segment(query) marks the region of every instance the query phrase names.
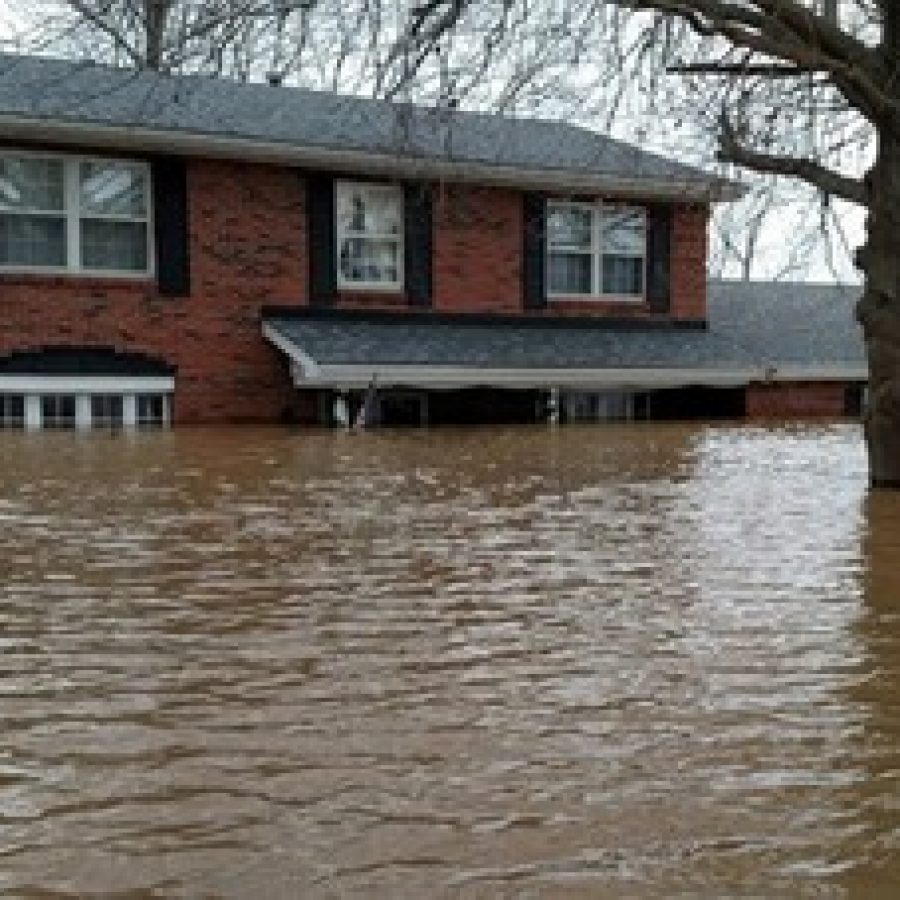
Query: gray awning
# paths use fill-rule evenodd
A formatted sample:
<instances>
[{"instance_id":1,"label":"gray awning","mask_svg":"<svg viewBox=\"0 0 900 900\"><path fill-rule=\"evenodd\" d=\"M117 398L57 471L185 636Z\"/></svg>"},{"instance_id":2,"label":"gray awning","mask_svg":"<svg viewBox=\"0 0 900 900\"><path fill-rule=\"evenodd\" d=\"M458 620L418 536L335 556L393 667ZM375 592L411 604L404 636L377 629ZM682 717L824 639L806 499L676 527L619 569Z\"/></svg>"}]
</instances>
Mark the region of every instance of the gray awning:
<instances>
[{"instance_id":1,"label":"gray awning","mask_svg":"<svg viewBox=\"0 0 900 900\"><path fill-rule=\"evenodd\" d=\"M438 389L468 387L559 387L632 390L688 386L742 386L752 381L865 380L866 374L862 343L852 316L850 295L830 296L811 309L806 288L794 289L794 297L802 295L807 302L793 302L776 291L760 292L759 303L728 285L713 285L708 326L647 322L612 323L601 319L557 319L423 313L396 314L311 310L273 312L264 319L264 335L290 359L295 383L302 387L352 388L372 383Z\"/></svg>"}]
</instances>

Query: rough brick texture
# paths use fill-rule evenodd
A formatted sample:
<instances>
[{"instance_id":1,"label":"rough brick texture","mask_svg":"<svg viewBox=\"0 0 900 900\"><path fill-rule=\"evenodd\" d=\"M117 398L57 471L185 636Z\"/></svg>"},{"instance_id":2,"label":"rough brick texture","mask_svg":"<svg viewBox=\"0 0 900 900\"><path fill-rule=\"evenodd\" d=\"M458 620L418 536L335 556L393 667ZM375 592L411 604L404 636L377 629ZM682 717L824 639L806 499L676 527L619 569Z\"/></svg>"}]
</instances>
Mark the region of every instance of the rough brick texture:
<instances>
[{"instance_id":1,"label":"rough brick texture","mask_svg":"<svg viewBox=\"0 0 900 900\"><path fill-rule=\"evenodd\" d=\"M746 391L746 416L751 419L785 419L809 417L821 417L832 418L844 416L846 408L846 385L842 382L786 382L769 384L756 383L749 385Z\"/></svg>"},{"instance_id":2,"label":"rough brick texture","mask_svg":"<svg viewBox=\"0 0 900 900\"><path fill-rule=\"evenodd\" d=\"M674 215L672 244L671 285L671 316L677 319L705 319L707 307L707 258L709 207L696 206L676 206Z\"/></svg>"},{"instance_id":3,"label":"rough brick texture","mask_svg":"<svg viewBox=\"0 0 900 900\"><path fill-rule=\"evenodd\" d=\"M287 363L261 336L260 311L263 306L295 306L307 303L307 236L303 180L298 172L278 166L194 159L187 164L192 295L184 299L160 296L152 279L0 274L0 352L49 346L108 346L157 356L177 366L175 416L177 422L277 421L288 410L303 418L310 411L296 408L301 396L291 386ZM434 310L522 314L522 196L515 190L456 185L437 189L434 211ZM683 208L676 212L672 268L673 317L703 317L705 310L706 209ZM554 303L538 315L646 315L642 304ZM403 294L353 292L338 295L336 306L408 310Z\"/></svg>"},{"instance_id":4,"label":"rough brick texture","mask_svg":"<svg viewBox=\"0 0 900 900\"><path fill-rule=\"evenodd\" d=\"M177 366L175 417L180 422L277 420L293 397L284 361L261 337L259 309L264 304L299 304L306 295L306 266L302 183L297 174L285 169L238 163L202 161L188 164L189 219L193 293L189 298L161 298L152 280L23 275L0 275L0 352L54 345L112 346L120 350L135 350L163 358Z\"/></svg>"},{"instance_id":5,"label":"rough brick texture","mask_svg":"<svg viewBox=\"0 0 900 900\"><path fill-rule=\"evenodd\" d=\"M442 311L493 313L518 313L522 311L523 199L521 193L503 189L451 186L437 190L434 209L434 250L433 261L434 283L433 308Z\"/></svg>"}]
</instances>

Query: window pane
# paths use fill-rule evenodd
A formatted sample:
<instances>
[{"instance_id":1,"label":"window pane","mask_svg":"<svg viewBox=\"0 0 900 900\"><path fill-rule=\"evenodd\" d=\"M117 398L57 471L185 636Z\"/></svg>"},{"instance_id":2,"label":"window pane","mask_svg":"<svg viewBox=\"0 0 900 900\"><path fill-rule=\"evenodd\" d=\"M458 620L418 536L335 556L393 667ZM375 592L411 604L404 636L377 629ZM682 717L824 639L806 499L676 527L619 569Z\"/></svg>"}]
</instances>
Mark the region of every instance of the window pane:
<instances>
[{"instance_id":1,"label":"window pane","mask_svg":"<svg viewBox=\"0 0 900 900\"><path fill-rule=\"evenodd\" d=\"M631 208L604 208L603 213L603 232L602 245L604 254L617 255L644 256L645 248L645 216L643 210Z\"/></svg>"},{"instance_id":2,"label":"window pane","mask_svg":"<svg viewBox=\"0 0 900 900\"><path fill-rule=\"evenodd\" d=\"M24 428L25 399L23 395L0 395L0 428Z\"/></svg>"},{"instance_id":3,"label":"window pane","mask_svg":"<svg viewBox=\"0 0 900 900\"><path fill-rule=\"evenodd\" d=\"M643 257L612 256L606 255L603 258L603 293L621 295L643 295L643 282L644 262Z\"/></svg>"},{"instance_id":4,"label":"window pane","mask_svg":"<svg viewBox=\"0 0 900 900\"><path fill-rule=\"evenodd\" d=\"M576 207L560 206L550 206L548 212L548 238L551 245L563 245L570 248L578 248L591 249L591 233L593 214L591 210Z\"/></svg>"},{"instance_id":5,"label":"window pane","mask_svg":"<svg viewBox=\"0 0 900 900\"><path fill-rule=\"evenodd\" d=\"M149 395L138 395L136 399L137 411L137 424L140 426L162 426L164 423L164 395L154 394Z\"/></svg>"},{"instance_id":6,"label":"window pane","mask_svg":"<svg viewBox=\"0 0 900 900\"><path fill-rule=\"evenodd\" d=\"M399 248L397 242L389 240L376 240L361 238L347 238L342 241L340 252L340 272L342 280L354 282L387 283L395 284L399 282Z\"/></svg>"},{"instance_id":7,"label":"window pane","mask_svg":"<svg viewBox=\"0 0 900 900\"><path fill-rule=\"evenodd\" d=\"M51 211L62 211L64 207L64 166L62 160L45 159L29 157L0 157L0 208L16 210Z\"/></svg>"},{"instance_id":8,"label":"window pane","mask_svg":"<svg viewBox=\"0 0 900 900\"><path fill-rule=\"evenodd\" d=\"M555 252L549 255L548 289L550 293L561 294L592 294L592 257L587 254L561 253Z\"/></svg>"},{"instance_id":9,"label":"window pane","mask_svg":"<svg viewBox=\"0 0 900 900\"><path fill-rule=\"evenodd\" d=\"M0 214L0 265L8 265L62 267L66 265L66 235L65 220L55 216L45 216Z\"/></svg>"},{"instance_id":10,"label":"window pane","mask_svg":"<svg viewBox=\"0 0 900 900\"><path fill-rule=\"evenodd\" d=\"M148 267L147 238L147 227L146 223L86 219L81 221L81 265L86 269L145 272Z\"/></svg>"},{"instance_id":11,"label":"window pane","mask_svg":"<svg viewBox=\"0 0 900 900\"><path fill-rule=\"evenodd\" d=\"M46 395L41 398L43 428L75 428L75 416L76 400L73 395Z\"/></svg>"},{"instance_id":12,"label":"window pane","mask_svg":"<svg viewBox=\"0 0 900 900\"><path fill-rule=\"evenodd\" d=\"M402 203L400 191L343 184L338 185L337 213L339 226L343 232L369 233L379 235L400 234L402 223Z\"/></svg>"},{"instance_id":13,"label":"window pane","mask_svg":"<svg viewBox=\"0 0 900 900\"><path fill-rule=\"evenodd\" d=\"M104 162L86 162L80 164L81 214L118 215L139 218L146 217L146 175L144 169L120 164Z\"/></svg>"},{"instance_id":14,"label":"window pane","mask_svg":"<svg viewBox=\"0 0 900 900\"><path fill-rule=\"evenodd\" d=\"M97 427L113 427L122 426L124 421L123 408L123 397L119 395L92 395L91 400L91 406L92 426Z\"/></svg>"}]
</instances>

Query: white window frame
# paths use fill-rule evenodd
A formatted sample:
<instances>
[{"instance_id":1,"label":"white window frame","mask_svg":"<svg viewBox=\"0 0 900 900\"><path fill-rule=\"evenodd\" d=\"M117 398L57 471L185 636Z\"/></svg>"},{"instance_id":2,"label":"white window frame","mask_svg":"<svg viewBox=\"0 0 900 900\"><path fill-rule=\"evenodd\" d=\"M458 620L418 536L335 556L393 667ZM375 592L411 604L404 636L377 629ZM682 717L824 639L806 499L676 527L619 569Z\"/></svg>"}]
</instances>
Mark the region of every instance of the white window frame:
<instances>
[{"instance_id":1,"label":"white window frame","mask_svg":"<svg viewBox=\"0 0 900 900\"><path fill-rule=\"evenodd\" d=\"M10 273L69 275L102 278L152 278L155 274L155 247L152 175L149 163L140 160L91 155L79 155L28 150L2 149L0 159L27 158L62 162L64 182L64 210L49 211L4 209L0 204L0 215L37 215L58 216L65 220L67 264L63 266L35 266L0 263L0 275ZM84 219L100 221L141 222L146 224L147 236L147 267L143 270L88 268L81 266L81 195L80 172L82 163L116 164L140 171L144 174L146 210L144 218L110 214L85 214Z\"/></svg>"},{"instance_id":2,"label":"white window frame","mask_svg":"<svg viewBox=\"0 0 900 900\"><path fill-rule=\"evenodd\" d=\"M405 221L405 213L403 192L401 186L391 184L342 180L336 180L334 184L335 224L335 262L338 289L348 291L375 291L396 293L404 291L405 279L405 248L404 243ZM353 238L378 241L391 241L397 245L398 277L395 281L360 281L344 278L341 269L341 249L344 240ZM345 229L342 225L339 213L342 195L359 190L372 195L385 194L398 199L400 229L398 233L361 233Z\"/></svg>"},{"instance_id":3,"label":"white window frame","mask_svg":"<svg viewBox=\"0 0 900 900\"><path fill-rule=\"evenodd\" d=\"M545 269L547 273L547 295L549 300L582 301L593 301L600 300L616 302L641 304L646 302L648 262L647 255L647 209L643 206L623 203L547 200L547 213L548 219L552 209L575 209L591 211L591 292L585 293L551 291L549 282L550 259L554 251L562 253L577 253L588 255L587 251L565 249L564 245L552 246L548 232L546 240L546 250ZM644 224L644 245L642 273L642 294L603 293L603 223L605 210L615 211L623 209L632 210L641 214Z\"/></svg>"},{"instance_id":4,"label":"white window frame","mask_svg":"<svg viewBox=\"0 0 900 900\"><path fill-rule=\"evenodd\" d=\"M49 396L71 396L75 398L75 412L74 427L79 430L116 428L105 421L94 422L91 398L97 395L113 395L122 397L123 409L122 427L129 430L153 427L139 421L137 413L137 397L145 395L162 397L162 428L170 427L172 420L174 380L171 376L94 376L26 375L0 375L0 395L24 396L24 428L31 431L44 429L43 398Z\"/></svg>"}]
</instances>

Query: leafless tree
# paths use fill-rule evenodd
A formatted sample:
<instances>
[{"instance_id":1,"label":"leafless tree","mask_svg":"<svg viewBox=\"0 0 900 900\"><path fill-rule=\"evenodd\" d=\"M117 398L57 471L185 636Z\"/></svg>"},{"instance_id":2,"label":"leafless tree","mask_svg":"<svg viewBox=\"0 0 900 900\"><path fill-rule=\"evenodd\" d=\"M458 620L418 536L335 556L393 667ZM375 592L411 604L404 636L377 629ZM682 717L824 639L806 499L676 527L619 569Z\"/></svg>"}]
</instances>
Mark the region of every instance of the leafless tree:
<instances>
[{"instance_id":1,"label":"leafless tree","mask_svg":"<svg viewBox=\"0 0 900 900\"><path fill-rule=\"evenodd\" d=\"M531 0L527 2L470 4L465 17L430 43L408 40L406 29L418 0L209 0L203 3L180 0L52 0L38 8L23 0L19 20L33 22L32 43L71 55L175 72L195 71L243 80L267 77L291 84L420 103L568 119L658 149L683 160L714 165L709 134L718 127L715 118L697 116L697 110L715 109L715 104L696 103L696 93L664 74L684 36L667 19L657 18L648 27L634 28L625 9L593 0ZM843 245L841 204L833 204L824 216L817 191L785 186L783 178L748 179L749 195L741 202L719 209L713 220L711 271L732 276L803 277L826 268L845 278L852 267ZM790 252L769 240L763 222L791 219L794 236Z\"/></svg>"},{"instance_id":2,"label":"leafless tree","mask_svg":"<svg viewBox=\"0 0 900 900\"><path fill-rule=\"evenodd\" d=\"M796 179L811 186L823 198L823 209L836 198L866 209L866 241L855 257L866 281L858 312L867 343L870 383L866 428L872 484L900 488L900 4L891 0L596 0L595 6L621 14L621 33L636 35L639 48L655 45L646 54L678 73L681 95L714 135L717 158L725 164L760 173ZM490 9L499 28L515 8L527 7L527 0L423 0L413 11L402 40L413 43L423 52L466 23L469 16L484 17ZM648 75L644 60L633 52L629 69L636 75Z\"/></svg>"}]
</instances>

